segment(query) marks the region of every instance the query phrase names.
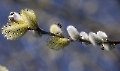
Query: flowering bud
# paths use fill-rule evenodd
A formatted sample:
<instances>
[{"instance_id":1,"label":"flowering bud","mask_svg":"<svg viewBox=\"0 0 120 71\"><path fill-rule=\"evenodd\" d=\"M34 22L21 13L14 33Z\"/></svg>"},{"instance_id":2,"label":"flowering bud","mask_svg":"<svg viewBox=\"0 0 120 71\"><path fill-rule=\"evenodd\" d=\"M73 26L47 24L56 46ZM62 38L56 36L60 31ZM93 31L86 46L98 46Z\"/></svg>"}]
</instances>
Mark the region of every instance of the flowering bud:
<instances>
[{"instance_id":1,"label":"flowering bud","mask_svg":"<svg viewBox=\"0 0 120 71\"><path fill-rule=\"evenodd\" d=\"M103 46L104 49L107 50L111 50L115 48L115 44L113 43L104 43Z\"/></svg>"},{"instance_id":2,"label":"flowering bud","mask_svg":"<svg viewBox=\"0 0 120 71\"><path fill-rule=\"evenodd\" d=\"M14 22L10 23L7 24L7 25L2 28L2 33L4 36L5 37L9 40L13 40L17 39L22 36L27 32L27 26L25 24L21 24Z\"/></svg>"},{"instance_id":3,"label":"flowering bud","mask_svg":"<svg viewBox=\"0 0 120 71\"><path fill-rule=\"evenodd\" d=\"M62 32L61 28L56 24L52 24L50 27L50 32L56 34L61 34Z\"/></svg>"},{"instance_id":4,"label":"flowering bud","mask_svg":"<svg viewBox=\"0 0 120 71\"><path fill-rule=\"evenodd\" d=\"M81 33L80 31L80 34L81 38L85 40L89 40L89 37L87 33L82 31Z\"/></svg>"},{"instance_id":5,"label":"flowering bud","mask_svg":"<svg viewBox=\"0 0 120 71\"><path fill-rule=\"evenodd\" d=\"M72 27L71 25L67 27L67 30L70 37L74 40L79 40L79 38L81 38L79 33L77 29L73 26Z\"/></svg>"},{"instance_id":6,"label":"flowering bud","mask_svg":"<svg viewBox=\"0 0 120 71\"><path fill-rule=\"evenodd\" d=\"M62 38L54 36L53 36L49 38L48 38L47 42L47 46L52 49L57 50L62 49L70 43L70 40L66 38Z\"/></svg>"},{"instance_id":7,"label":"flowering bud","mask_svg":"<svg viewBox=\"0 0 120 71\"><path fill-rule=\"evenodd\" d=\"M97 34L99 38L103 40L107 40L107 34L105 32L99 31L98 30Z\"/></svg>"},{"instance_id":8,"label":"flowering bud","mask_svg":"<svg viewBox=\"0 0 120 71\"><path fill-rule=\"evenodd\" d=\"M21 19L20 14L16 12L10 12L10 15L8 17L9 21L15 22L16 21L20 21Z\"/></svg>"},{"instance_id":9,"label":"flowering bud","mask_svg":"<svg viewBox=\"0 0 120 71\"><path fill-rule=\"evenodd\" d=\"M34 29L38 28L38 25L35 13L33 10L29 9L22 9L20 13L20 15L25 24L27 25L28 29Z\"/></svg>"},{"instance_id":10,"label":"flowering bud","mask_svg":"<svg viewBox=\"0 0 120 71\"><path fill-rule=\"evenodd\" d=\"M103 42L102 43L102 39L99 38L98 35L92 32L90 32L89 35L89 39L92 44L95 45L101 46Z\"/></svg>"},{"instance_id":11,"label":"flowering bud","mask_svg":"<svg viewBox=\"0 0 120 71\"><path fill-rule=\"evenodd\" d=\"M80 32L81 39L88 40L89 42L89 37L87 33L82 31L83 32ZM85 43L87 45L90 43L84 42L82 43Z\"/></svg>"},{"instance_id":12,"label":"flowering bud","mask_svg":"<svg viewBox=\"0 0 120 71\"><path fill-rule=\"evenodd\" d=\"M33 10L29 9L22 9L20 13L21 14L19 14L15 12L11 12L8 18L9 18L9 21L7 25L2 28L2 34L9 40L13 40L17 39L22 36L28 31L26 30L35 30L35 33L42 33L40 31L36 31L37 29L38 27L39 29L38 25L35 13ZM43 34L38 34L41 35Z\"/></svg>"}]
</instances>

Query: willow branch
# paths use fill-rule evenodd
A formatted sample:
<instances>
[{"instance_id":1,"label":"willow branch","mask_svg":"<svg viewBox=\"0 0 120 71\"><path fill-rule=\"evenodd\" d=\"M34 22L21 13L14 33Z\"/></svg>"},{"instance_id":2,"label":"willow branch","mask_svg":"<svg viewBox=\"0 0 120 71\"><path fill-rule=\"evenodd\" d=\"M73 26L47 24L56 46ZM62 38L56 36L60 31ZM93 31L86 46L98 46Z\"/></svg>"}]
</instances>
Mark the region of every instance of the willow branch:
<instances>
[{"instance_id":1,"label":"willow branch","mask_svg":"<svg viewBox=\"0 0 120 71\"><path fill-rule=\"evenodd\" d=\"M59 35L49 32L43 30L39 28L35 29L38 31L38 35L39 34L47 35L54 36L62 38L66 38L62 35ZM114 40L109 40L102 42L105 43L109 43L116 44L120 44L120 41ZM79 40L75 40L79 42L84 42L90 44L92 43L88 40L86 40L79 38L77 39ZM74 40L70 38L68 38L72 43Z\"/></svg>"},{"instance_id":2,"label":"willow branch","mask_svg":"<svg viewBox=\"0 0 120 71\"><path fill-rule=\"evenodd\" d=\"M64 38L64 36L55 34L50 32L45 31L39 28L37 28L36 31L38 31L38 34L42 34L47 35L61 37L59 38Z\"/></svg>"},{"instance_id":3,"label":"willow branch","mask_svg":"<svg viewBox=\"0 0 120 71\"><path fill-rule=\"evenodd\" d=\"M109 43L120 44L120 41L116 40L112 41L114 40L109 40L104 42L105 43Z\"/></svg>"}]
</instances>

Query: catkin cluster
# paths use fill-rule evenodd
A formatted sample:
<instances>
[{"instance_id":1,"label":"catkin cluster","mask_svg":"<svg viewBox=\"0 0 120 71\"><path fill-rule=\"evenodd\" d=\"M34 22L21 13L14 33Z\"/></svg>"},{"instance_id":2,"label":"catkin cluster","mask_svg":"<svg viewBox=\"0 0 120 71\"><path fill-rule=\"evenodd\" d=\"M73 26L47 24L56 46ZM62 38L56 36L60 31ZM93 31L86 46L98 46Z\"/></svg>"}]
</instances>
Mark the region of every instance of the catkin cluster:
<instances>
[{"instance_id":1,"label":"catkin cluster","mask_svg":"<svg viewBox=\"0 0 120 71\"><path fill-rule=\"evenodd\" d=\"M116 44L115 42L111 42L109 41L107 36L105 32L101 31L96 32L98 33L91 32L87 33L83 31L79 32L75 27L71 25L67 26L67 29L66 29L70 37L67 38L62 35L63 32L61 28L62 28L62 25L60 23L56 24L52 24L50 27L49 32L47 32L43 30L40 29L38 25L37 19L34 11L30 9L23 9L19 12L21 13L14 12L10 12L10 15L8 17L8 21L7 25L3 26L2 29L2 33L6 39L7 38L9 40L15 40L19 38L25 34L28 30L33 30L35 34L39 35L40 36L46 34L51 36L46 40L47 44L48 47L55 50L63 49L65 47L71 43L69 42L79 41L77 42L82 42L82 43L87 45L92 44L94 46L99 46L102 50L106 49L104 50L110 50L114 48L115 48Z\"/></svg>"}]
</instances>

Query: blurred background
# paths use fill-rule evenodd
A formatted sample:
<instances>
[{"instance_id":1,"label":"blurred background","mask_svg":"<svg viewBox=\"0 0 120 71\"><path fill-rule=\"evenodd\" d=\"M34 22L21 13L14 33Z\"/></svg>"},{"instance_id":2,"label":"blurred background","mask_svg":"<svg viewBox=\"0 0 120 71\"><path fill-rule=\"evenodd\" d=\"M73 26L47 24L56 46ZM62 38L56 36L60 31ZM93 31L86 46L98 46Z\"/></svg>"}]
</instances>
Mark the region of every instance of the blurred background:
<instances>
[{"instance_id":1,"label":"blurred background","mask_svg":"<svg viewBox=\"0 0 120 71\"><path fill-rule=\"evenodd\" d=\"M120 45L116 45L118 46L113 50L109 51L102 51L99 47L95 47L91 45L85 46L78 42L73 42L65 48L61 50L57 51L50 49L46 44L46 40L50 37L46 35L41 37L35 37L31 32L27 32L24 36L17 40L13 41L6 40L2 34L0 32L0 65L7 67L10 71L120 71ZM92 31L96 32L100 30L106 32L110 40L120 40L120 30L119 32L120 24L120 0L64 0L13 0L0 0L0 28L7 23L8 19L8 16L11 11L20 12L20 10L24 8L28 8L33 9L36 13L39 24L39 26L43 29L47 31L49 31L49 27L54 23L62 23L63 27L63 33L65 36L69 36L67 33L66 28L68 25L72 25L76 27L79 31L84 31L88 33Z\"/></svg>"}]
</instances>

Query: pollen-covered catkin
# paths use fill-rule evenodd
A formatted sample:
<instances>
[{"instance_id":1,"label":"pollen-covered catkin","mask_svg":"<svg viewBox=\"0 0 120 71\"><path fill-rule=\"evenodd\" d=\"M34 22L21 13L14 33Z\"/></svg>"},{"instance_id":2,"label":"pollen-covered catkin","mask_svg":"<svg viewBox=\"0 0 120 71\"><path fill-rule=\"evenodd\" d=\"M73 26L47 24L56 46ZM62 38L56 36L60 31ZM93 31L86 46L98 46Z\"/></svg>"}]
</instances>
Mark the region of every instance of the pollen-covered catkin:
<instances>
[{"instance_id":1,"label":"pollen-covered catkin","mask_svg":"<svg viewBox=\"0 0 120 71\"><path fill-rule=\"evenodd\" d=\"M5 37L9 40L13 40L17 39L22 36L28 31L26 30L32 30L36 31L37 28L39 28L38 25L35 13L33 10L29 9L22 9L19 15L17 12L10 12L10 15L8 17L9 21L6 26L3 26L2 29L2 33L4 36Z\"/></svg>"},{"instance_id":2,"label":"pollen-covered catkin","mask_svg":"<svg viewBox=\"0 0 120 71\"><path fill-rule=\"evenodd\" d=\"M69 45L70 41L68 38L62 38L54 36L53 36L49 38L48 38L47 42L47 46L52 49L57 50L62 49L66 46Z\"/></svg>"},{"instance_id":3,"label":"pollen-covered catkin","mask_svg":"<svg viewBox=\"0 0 120 71\"><path fill-rule=\"evenodd\" d=\"M9 40L13 40L17 39L22 36L27 32L27 26L26 25L13 22L14 23L10 23L3 27L2 29L2 33L4 36L5 37Z\"/></svg>"},{"instance_id":4,"label":"pollen-covered catkin","mask_svg":"<svg viewBox=\"0 0 120 71\"><path fill-rule=\"evenodd\" d=\"M30 9L29 9L25 8L27 9L23 9L20 11L20 15L24 22L27 26L28 29L32 29L33 30L37 28L38 28L38 24L36 16L34 11Z\"/></svg>"}]
</instances>

